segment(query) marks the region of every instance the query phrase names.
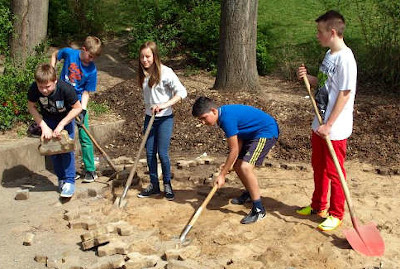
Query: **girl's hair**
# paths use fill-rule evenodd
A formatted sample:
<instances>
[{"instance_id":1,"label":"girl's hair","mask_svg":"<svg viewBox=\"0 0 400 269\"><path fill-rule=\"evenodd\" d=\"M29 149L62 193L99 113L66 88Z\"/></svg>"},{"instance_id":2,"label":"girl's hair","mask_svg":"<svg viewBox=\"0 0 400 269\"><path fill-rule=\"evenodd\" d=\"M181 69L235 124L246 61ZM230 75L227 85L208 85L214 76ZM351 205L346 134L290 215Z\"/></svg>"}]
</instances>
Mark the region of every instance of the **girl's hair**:
<instances>
[{"instance_id":1,"label":"girl's hair","mask_svg":"<svg viewBox=\"0 0 400 269\"><path fill-rule=\"evenodd\" d=\"M36 82L41 84L45 83L52 82L56 81L56 72L55 70L50 64L46 63L42 63L38 65L35 71L34 76Z\"/></svg>"},{"instance_id":2,"label":"girl's hair","mask_svg":"<svg viewBox=\"0 0 400 269\"><path fill-rule=\"evenodd\" d=\"M140 54L143 49L148 48L152 51L153 55L153 60L154 60L153 64L154 66L152 71L150 75L149 81L148 83L150 87L159 83L161 78L161 62L158 51L156 43L152 41L148 41L146 42L140 46L139 52L139 56L138 81L140 87L143 87L143 82L145 78L145 70L141 63L140 58Z\"/></svg>"}]
</instances>

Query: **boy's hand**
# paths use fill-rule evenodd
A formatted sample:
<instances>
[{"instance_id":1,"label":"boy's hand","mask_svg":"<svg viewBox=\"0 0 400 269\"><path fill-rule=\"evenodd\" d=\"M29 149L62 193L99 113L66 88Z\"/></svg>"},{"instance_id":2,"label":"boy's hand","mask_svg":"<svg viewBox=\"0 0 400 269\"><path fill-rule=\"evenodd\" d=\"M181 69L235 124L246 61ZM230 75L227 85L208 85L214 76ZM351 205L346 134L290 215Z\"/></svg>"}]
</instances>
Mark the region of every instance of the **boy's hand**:
<instances>
[{"instance_id":1,"label":"boy's hand","mask_svg":"<svg viewBox=\"0 0 400 269\"><path fill-rule=\"evenodd\" d=\"M79 121L77 119L76 122L77 126L80 127L83 125L84 119L86 115L87 111L88 110L82 109L81 113L78 115Z\"/></svg>"},{"instance_id":2,"label":"boy's hand","mask_svg":"<svg viewBox=\"0 0 400 269\"><path fill-rule=\"evenodd\" d=\"M217 187L220 188L225 184L225 176L224 176L220 174L219 174L215 180L214 182L214 186L215 184L219 186Z\"/></svg>"},{"instance_id":3,"label":"boy's hand","mask_svg":"<svg viewBox=\"0 0 400 269\"><path fill-rule=\"evenodd\" d=\"M41 138L42 140L45 139L49 140L50 139L53 137L53 133L52 129L47 126L48 125L44 125L42 126L41 127L42 133Z\"/></svg>"},{"instance_id":4,"label":"boy's hand","mask_svg":"<svg viewBox=\"0 0 400 269\"><path fill-rule=\"evenodd\" d=\"M53 137L55 137L59 138L61 136L61 132L64 128L65 126L63 124L59 123L56 128L53 132Z\"/></svg>"},{"instance_id":5,"label":"boy's hand","mask_svg":"<svg viewBox=\"0 0 400 269\"><path fill-rule=\"evenodd\" d=\"M329 125L325 124L321 125L320 125L316 131L317 134L323 138L325 138L329 135L331 128Z\"/></svg>"},{"instance_id":6,"label":"boy's hand","mask_svg":"<svg viewBox=\"0 0 400 269\"><path fill-rule=\"evenodd\" d=\"M302 80L304 76L308 75L307 74L307 70L304 64L303 64L298 68L297 73L297 78L300 80Z\"/></svg>"}]
</instances>

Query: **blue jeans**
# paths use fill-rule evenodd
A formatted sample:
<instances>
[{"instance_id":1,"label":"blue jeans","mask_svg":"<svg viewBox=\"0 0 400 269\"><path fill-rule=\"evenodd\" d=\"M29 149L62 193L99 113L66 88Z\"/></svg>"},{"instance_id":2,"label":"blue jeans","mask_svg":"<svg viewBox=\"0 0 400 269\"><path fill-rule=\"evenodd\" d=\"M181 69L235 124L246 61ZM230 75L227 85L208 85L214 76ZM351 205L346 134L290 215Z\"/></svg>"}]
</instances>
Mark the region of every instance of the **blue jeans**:
<instances>
[{"instance_id":1,"label":"blue jeans","mask_svg":"<svg viewBox=\"0 0 400 269\"><path fill-rule=\"evenodd\" d=\"M147 162L149 170L150 177L150 181L156 188L159 187L157 163L157 152L160 159L164 183L170 183L171 177L171 169L169 155L168 150L169 152L170 140L172 135L174 119L173 121L173 115L169 115L171 116L156 117L154 121L146 143L146 148ZM151 117L146 114L144 125L144 130L146 130Z\"/></svg>"},{"instance_id":2,"label":"blue jeans","mask_svg":"<svg viewBox=\"0 0 400 269\"><path fill-rule=\"evenodd\" d=\"M66 153L53 155L50 156L53 164L54 171L58 178L58 180L62 180L67 183L75 183L75 175L76 171L75 166L75 155L74 151ZM74 140L74 121L72 121L63 128L68 131L69 136ZM57 127L59 121L50 119L44 119L47 125L53 130Z\"/></svg>"}]
</instances>

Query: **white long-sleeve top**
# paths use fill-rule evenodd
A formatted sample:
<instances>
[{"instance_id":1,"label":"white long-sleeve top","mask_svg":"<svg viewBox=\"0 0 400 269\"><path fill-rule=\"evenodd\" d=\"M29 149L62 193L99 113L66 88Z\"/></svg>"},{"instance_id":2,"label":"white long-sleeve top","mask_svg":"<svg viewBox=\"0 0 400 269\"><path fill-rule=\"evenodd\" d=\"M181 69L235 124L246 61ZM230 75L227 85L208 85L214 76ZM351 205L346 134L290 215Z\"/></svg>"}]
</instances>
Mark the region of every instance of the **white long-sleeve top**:
<instances>
[{"instance_id":1,"label":"white long-sleeve top","mask_svg":"<svg viewBox=\"0 0 400 269\"><path fill-rule=\"evenodd\" d=\"M187 92L185 87L182 84L177 76L172 69L164 65L161 65L161 75L160 82L156 85L150 88L148 82L150 77L146 77L143 82L142 89L143 87L143 94L145 106L145 113L150 116L152 115L151 106L159 104L164 103L168 101L176 95L180 96L183 100L187 96ZM156 117L167 116L172 115L172 108L171 106L156 113Z\"/></svg>"}]
</instances>

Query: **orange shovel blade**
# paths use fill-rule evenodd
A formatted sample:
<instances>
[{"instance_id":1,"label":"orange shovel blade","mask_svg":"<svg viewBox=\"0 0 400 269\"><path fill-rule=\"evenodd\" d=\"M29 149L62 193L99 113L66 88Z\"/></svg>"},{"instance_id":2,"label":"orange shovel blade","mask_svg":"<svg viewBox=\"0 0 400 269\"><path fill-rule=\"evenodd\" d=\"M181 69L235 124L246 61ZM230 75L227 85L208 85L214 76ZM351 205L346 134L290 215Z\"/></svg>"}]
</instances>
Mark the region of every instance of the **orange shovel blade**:
<instances>
[{"instance_id":1,"label":"orange shovel blade","mask_svg":"<svg viewBox=\"0 0 400 269\"><path fill-rule=\"evenodd\" d=\"M352 248L358 252L367 256L383 256L385 248L384 242L375 224L371 222L370 224L359 226L357 224L357 228L348 229L343 231L346 238L350 244Z\"/></svg>"}]
</instances>

